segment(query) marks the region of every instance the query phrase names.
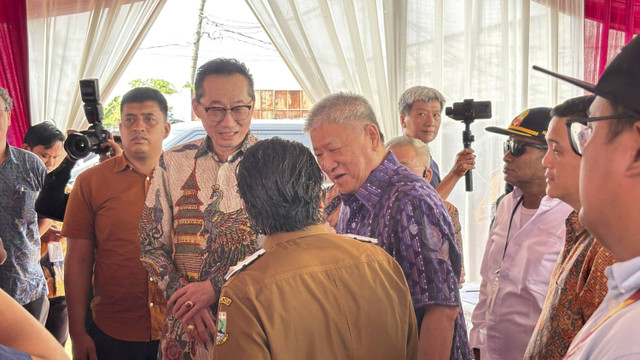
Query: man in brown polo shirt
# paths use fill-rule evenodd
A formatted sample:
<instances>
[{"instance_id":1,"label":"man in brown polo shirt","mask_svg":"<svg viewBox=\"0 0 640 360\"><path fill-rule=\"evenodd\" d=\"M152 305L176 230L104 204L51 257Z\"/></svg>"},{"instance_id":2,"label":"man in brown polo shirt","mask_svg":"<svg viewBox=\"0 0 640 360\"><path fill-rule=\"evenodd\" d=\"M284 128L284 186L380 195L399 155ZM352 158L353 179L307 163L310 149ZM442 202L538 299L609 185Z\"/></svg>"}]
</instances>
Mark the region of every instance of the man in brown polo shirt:
<instances>
[{"instance_id":1,"label":"man in brown polo shirt","mask_svg":"<svg viewBox=\"0 0 640 360\"><path fill-rule=\"evenodd\" d=\"M64 219L63 235L68 236L65 282L74 359L119 359L155 359L167 304L162 293L151 279L140 261L141 247L137 230L152 172L162 152L162 142L171 129L167 119L167 102L163 95L156 90L148 88L138 88L130 91L122 97L120 130L124 153L87 170L79 175L70 196ZM94 297L91 303L93 317L85 328L86 315L91 289Z\"/></svg>"},{"instance_id":2,"label":"man in brown polo shirt","mask_svg":"<svg viewBox=\"0 0 640 360\"><path fill-rule=\"evenodd\" d=\"M329 233L323 225L319 208L323 175L312 153L301 143L274 138L258 142L246 151L239 165L237 175L238 192L244 203L248 216L259 232L266 234L263 248L226 275L229 281L222 287L219 301L214 359L308 359L416 359L418 348L416 320L407 283L400 265L381 248L374 244Z\"/></svg>"}]
</instances>

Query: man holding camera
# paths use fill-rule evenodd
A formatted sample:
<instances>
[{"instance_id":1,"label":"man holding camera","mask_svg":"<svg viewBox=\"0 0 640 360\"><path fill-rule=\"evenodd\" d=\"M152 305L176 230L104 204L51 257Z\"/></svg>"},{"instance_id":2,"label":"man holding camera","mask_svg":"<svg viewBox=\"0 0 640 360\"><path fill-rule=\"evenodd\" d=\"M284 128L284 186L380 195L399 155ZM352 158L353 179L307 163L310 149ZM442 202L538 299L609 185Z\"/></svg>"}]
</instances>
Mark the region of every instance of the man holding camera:
<instances>
[{"instance_id":1,"label":"man holding camera","mask_svg":"<svg viewBox=\"0 0 640 360\"><path fill-rule=\"evenodd\" d=\"M0 287L12 297L44 325L48 314L47 286L40 263L40 226L45 227L43 221L39 221L35 209L35 201L44 183L47 168L36 155L28 151L10 146L7 142L7 134L11 121L12 100L5 89L0 86L0 238L7 254L4 264L0 265Z\"/></svg>"},{"instance_id":2,"label":"man holding camera","mask_svg":"<svg viewBox=\"0 0 640 360\"><path fill-rule=\"evenodd\" d=\"M481 268L482 279L479 299L472 316L473 327L470 333L470 341L477 359L521 359L542 309L549 285L549 280L560 251L563 247L565 235L565 221L572 208L559 200L550 198L546 195L545 169L541 162L547 148L545 137L550 119L550 109L545 107L527 109L515 118L507 128L487 127L487 131L509 136L504 145L504 180L514 186L514 190L501 201L491 228Z\"/></svg>"},{"instance_id":3,"label":"man holding camera","mask_svg":"<svg viewBox=\"0 0 640 360\"><path fill-rule=\"evenodd\" d=\"M135 88L124 95L121 104L121 119L119 127L124 149L122 154L89 169L79 175L71 192L64 219L63 235L68 236L68 251L66 259L65 287L68 305L70 334L72 339L74 359L123 359L156 359L166 306L163 294L140 261L141 247L137 230L151 176L162 152L162 141L169 134L170 126L167 120L167 101L159 91L149 88ZM94 296L91 302L92 318L85 324L90 295Z\"/></svg>"},{"instance_id":4,"label":"man holding camera","mask_svg":"<svg viewBox=\"0 0 640 360\"><path fill-rule=\"evenodd\" d=\"M381 141L375 114L366 99L355 94L339 93L326 97L314 106L307 117L304 129L310 136L318 163L337 188L343 203L336 229L339 234L349 233L378 239L378 244L396 259L402 268L410 289L419 332L419 359L434 358L471 359L472 355L468 343L464 318L461 310L458 283L461 271L461 256L455 244L455 235L447 210L438 194L418 175L400 164L392 153L387 151Z\"/></svg>"},{"instance_id":5,"label":"man holding camera","mask_svg":"<svg viewBox=\"0 0 640 360\"><path fill-rule=\"evenodd\" d=\"M436 138L441 124L441 117L445 102L445 98L438 90L423 86L416 86L406 90L399 99L398 108L400 115L400 120L403 131L403 135L419 139L428 144ZM432 157L430 167L433 174L430 183L437 191L444 201L446 200L458 181L470 170L475 167L475 156L472 149L466 148L457 154L455 163L452 169L442 180L438 165Z\"/></svg>"}]
</instances>

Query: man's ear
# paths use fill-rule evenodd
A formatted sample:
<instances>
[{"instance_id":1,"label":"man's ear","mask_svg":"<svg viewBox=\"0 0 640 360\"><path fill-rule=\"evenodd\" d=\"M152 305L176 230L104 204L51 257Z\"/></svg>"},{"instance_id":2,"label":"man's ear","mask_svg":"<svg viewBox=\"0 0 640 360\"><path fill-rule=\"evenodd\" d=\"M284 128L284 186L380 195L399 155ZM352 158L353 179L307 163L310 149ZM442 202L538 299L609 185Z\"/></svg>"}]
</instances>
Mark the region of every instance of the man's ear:
<instances>
[{"instance_id":1,"label":"man's ear","mask_svg":"<svg viewBox=\"0 0 640 360\"><path fill-rule=\"evenodd\" d=\"M164 127L165 132L164 139L166 139L170 133L171 129L171 124L167 121L165 121L163 125Z\"/></svg>"},{"instance_id":2,"label":"man's ear","mask_svg":"<svg viewBox=\"0 0 640 360\"><path fill-rule=\"evenodd\" d=\"M400 114L400 118L401 126L403 129L406 128L405 118L405 114Z\"/></svg>"},{"instance_id":3,"label":"man's ear","mask_svg":"<svg viewBox=\"0 0 640 360\"><path fill-rule=\"evenodd\" d=\"M425 171L425 175L424 178L428 184L431 180L433 175L433 170L429 167L427 167Z\"/></svg>"},{"instance_id":4,"label":"man's ear","mask_svg":"<svg viewBox=\"0 0 640 360\"><path fill-rule=\"evenodd\" d=\"M625 172L625 175L631 177L636 178L640 178L640 120L633 124L629 141L631 147L632 145L633 156L632 160Z\"/></svg>"},{"instance_id":5,"label":"man's ear","mask_svg":"<svg viewBox=\"0 0 640 360\"><path fill-rule=\"evenodd\" d=\"M206 114L203 109L199 104L197 100L195 98L193 99L192 100L192 108L197 117L201 120L203 120L204 119Z\"/></svg>"},{"instance_id":6,"label":"man's ear","mask_svg":"<svg viewBox=\"0 0 640 360\"><path fill-rule=\"evenodd\" d=\"M25 143L23 143L21 148L25 150L30 151L30 147Z\"/></svg>"},{"instance_id":7,"label":"man's ear","mask_svg":"<svg viewBox=\"0 0 640 360\"><path fill-rule=\"evenodd\" d=\"M368 123L365 127L364 131L366 136L372 144L372 149L376 149L380 146L381 146L379 130L378 129L374 124Z\"/></svg>"}]
</instances>

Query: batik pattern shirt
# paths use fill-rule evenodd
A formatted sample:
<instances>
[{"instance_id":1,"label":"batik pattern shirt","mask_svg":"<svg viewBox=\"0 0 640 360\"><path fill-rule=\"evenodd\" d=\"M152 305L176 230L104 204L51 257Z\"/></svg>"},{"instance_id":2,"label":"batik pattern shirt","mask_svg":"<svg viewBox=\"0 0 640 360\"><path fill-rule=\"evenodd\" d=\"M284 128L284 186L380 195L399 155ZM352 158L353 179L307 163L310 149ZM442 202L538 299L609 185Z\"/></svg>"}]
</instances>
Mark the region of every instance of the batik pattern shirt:
<instances>
[{"instance_id":1,"label":"batik pattern shirt","mask_svg":"<svg viewBox=\"0 0 640 360\"><path fill-rule=\"evenodd\" d=\"M601 303L606 295L607 291L607 279L605 273L605 269L616 261L613 255L600 244L584 227L578 220L578 213L573 211L566 221L566 238L564 250L560 255L552 274L549 289L543 309L528 345L524 359L531 359L550 360L563 358L575 336Z\"/></svg>"},{"instance_id":2,"label":"batik pattern shirt","mask_svg":"<svg viewBox=\"0 0 640 360\"><path fill-rule=\"evenodd\" d=\"M35 208L35 201L43 185L46 174L46 168L42 162L35 154L7 145L6 150L6 159L0 166L0 236L7 254L7 259L0 267L0 287L22 305L26 304L46 295L48 291L46 281L39 263L40 257L40 239L38 229L38 220Z\"/></svg>"},{"instance_id":3,"label":"batik pattern shirt","mask_svg":"<svg viewBox=\"0 0 640 360\"><path fill-rule=\"evenodd\" d=\"M229 268L257 250L256 233L249 221L238 194L235 174L239 162L248 147L257 141L250 133L240 149L228 157L227 161L221 162L213 151L209 137L174 147L162 155L156 168L149 189L139 231L142 242L142 261L150 274L164 291L167 300L179 289L191 282L198 281L210 281L216 293L219 294ZM188 341L180 320L173 316L170 307L167 312L158 358L173 359L212 359L213 343L205 345ZM216 306L212 306L212 312L216 315Z\"/></svg>"},{"instance_id":4,"label":"batik pattern shirt","mask_svg":"<svg viewBox=\"0 0 640 360\"><path fill-rule=\"evenodd\" d=\"M460 310L455 322L454 336L451 352L451 359L472 359L459 295L458 282L461 271L460 254L455 244L455 235L447 210L437 192L420 177L399 163L390 151L380 165L374 170L356 193L352 195L341 195L343 204L336 228L337 233L348 233L366 236L378 239L378 245L387 251L401 265L410 289L414 309L419 310L431 305L448 306L458 306Z\"/></svg>"}]
</instances>

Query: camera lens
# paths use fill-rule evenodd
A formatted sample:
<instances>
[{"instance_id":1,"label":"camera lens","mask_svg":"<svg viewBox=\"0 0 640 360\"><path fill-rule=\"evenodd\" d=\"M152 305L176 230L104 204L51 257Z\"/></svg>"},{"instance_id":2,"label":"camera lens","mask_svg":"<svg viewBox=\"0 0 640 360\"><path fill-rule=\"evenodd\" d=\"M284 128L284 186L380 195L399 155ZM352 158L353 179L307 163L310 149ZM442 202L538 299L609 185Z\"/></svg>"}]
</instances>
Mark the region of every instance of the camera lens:
<instances>
[{"instance_id":1,"label":"camera lens","mask_svg":"<svg viewBox=\"0 0 640 360\"><path fill-rule=\"evenodd\" d=\"M67 153L71 159L76 160L82 159L88 155L91 151L91 144L89 140L85 135L81 133L75 134L70 134L64 144L64 148Z\"/></svg>"}]
</instances>

